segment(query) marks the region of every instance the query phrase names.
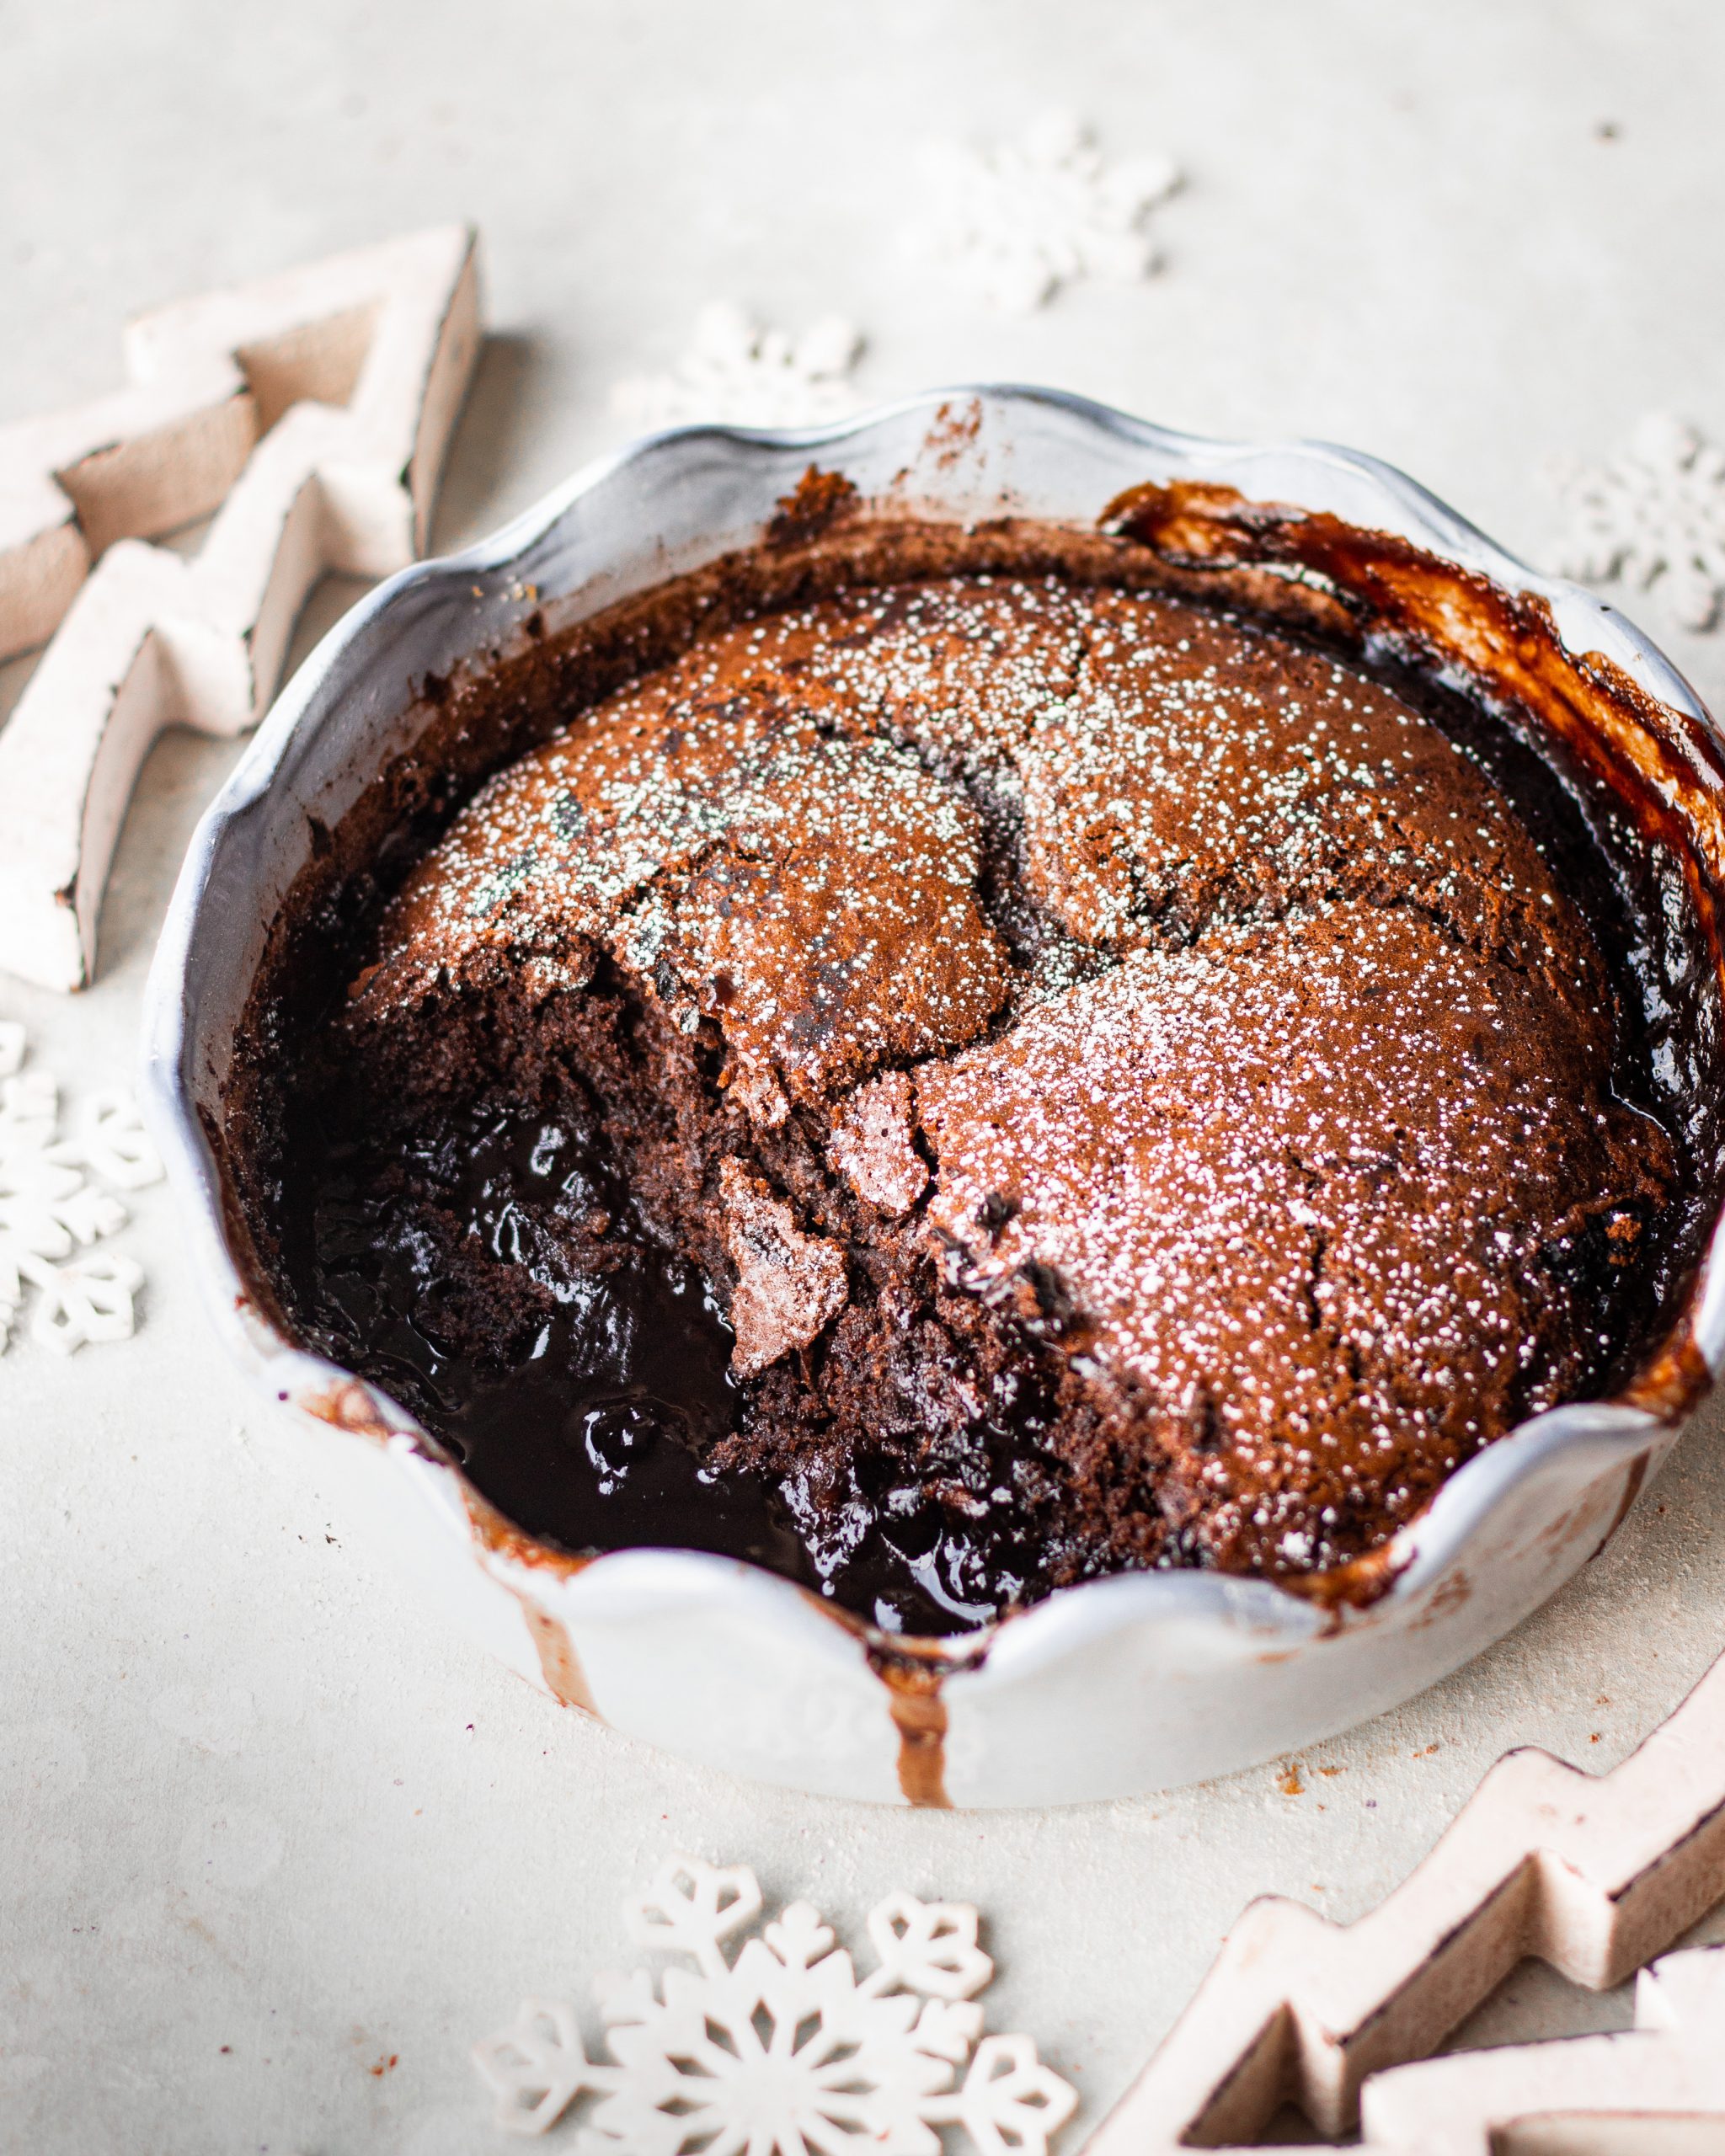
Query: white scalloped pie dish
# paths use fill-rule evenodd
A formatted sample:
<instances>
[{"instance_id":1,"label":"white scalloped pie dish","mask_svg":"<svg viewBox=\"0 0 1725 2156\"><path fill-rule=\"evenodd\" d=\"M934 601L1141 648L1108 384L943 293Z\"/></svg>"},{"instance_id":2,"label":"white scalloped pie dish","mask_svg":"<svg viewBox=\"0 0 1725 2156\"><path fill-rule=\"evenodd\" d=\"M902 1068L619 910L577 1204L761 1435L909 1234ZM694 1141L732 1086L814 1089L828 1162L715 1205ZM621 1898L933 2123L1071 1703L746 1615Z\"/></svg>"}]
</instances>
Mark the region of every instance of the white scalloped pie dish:
<instances>
[{"instance_id":1,"label":"white scalloped pie dish","mask_svg":"<svg viewBox=\"0 0 1725 2156\"><path fill-rule=\"evenodd\" d=\"M985 389L931 393L836 427L788 434L691 428L651 438L585 472L490 540L381 584L335 627L284 691L195 836L164 931L148 991L146 1095L209 1304L224 1339L284 1414L322 1488L355 1532L370 1529L444 1611L537 1684L633 1735L737 1774L851 1798L1000 1806L1077 1801L1202 1780L1314 1742L1410 1697L1503 1636L1601 1547L1675 1437L1680 1406L1581 1403L1540 1415L1464 1465L1390 1547L1376 1599L1332 1606L1264 1582L1187 1572L1123 1575L1067 1589L994 1630L922 1647L883 1673L882 1641L789 1582L739 1561L675 1550L623 1550L581 1565L506 1532L396 1402L286 1337L254 1297L215 1150L235 1038L272 924L322 825L335 827L384 763L412 744L415 681L508 639L537 604L570 622L753 541L815 455L871 496L914 497L918 512L963 521L1011 510L1091 526L1110 499L1140 483L1201 482L1405 538L1429 555L1544 601L1568 651L1603 654L1692 743L1717 744L1713 723L1674 670L1639 632L1585 591L1529 571L1402 476L1371 459L1320 444L1251 446L1184 437L1049 391ZM1725 1357L1725 1282L1717 1227L1684 1316L1697 1389ZM1718 794L1710 755L1696 754L1685 783ZM959 449L945 419L956 399L975 400Z\"/></svg>"}]
</instances>

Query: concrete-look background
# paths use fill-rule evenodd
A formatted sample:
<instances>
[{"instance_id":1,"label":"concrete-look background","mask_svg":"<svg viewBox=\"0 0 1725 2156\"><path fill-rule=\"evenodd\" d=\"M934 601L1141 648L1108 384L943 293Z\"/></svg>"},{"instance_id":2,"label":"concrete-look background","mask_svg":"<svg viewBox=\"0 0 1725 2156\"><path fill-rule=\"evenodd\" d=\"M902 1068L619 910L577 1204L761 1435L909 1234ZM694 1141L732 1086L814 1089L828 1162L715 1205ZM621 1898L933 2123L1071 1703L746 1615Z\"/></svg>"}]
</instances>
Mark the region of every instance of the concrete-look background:
<instances>
[{"instance_id":1,"label":"concrete-look background","mask_svg":"<svg viewBox=\"0 0 1725 2156\"><path fill-rule=\"evenodd\" d=\"M482 227L494 334L452 454L437 540L473 537L617 438L610 384L676 357L702 302L730 296L792 328L836 309L866 331L865 389L981 376L1047 381L1206 431L1330 435L1390 456L1520 552L1548 556L1558 521L1549 460L1610 451L1645 409L1670 407L1725 436L1725 171L1716 131L1725 13L1702 1L1451 0L1443 8L1270 0L519 0L505 9L433 0L0 2L0 419L97 392L117 381L119 325L136 307L451 216ZM1180 2008L1245 1900L1279 1890L1344 1919L1371 1904L1419 1857L1500 1750L1531 1741L1600 1767L1623 1755L1725 1646L1725 1473L1719 1414L1706 1414L1605 1559L1496 1652L1407 1708L1308 1756L1188 1791L1057 1814L895 1814L766 1791L702 1774L554 1709L372 1575L205 1327L162 1190L141 1194L126 1242L150 1273L136 1340L58 1361L23 1340L0 1363L0 2143L44 2152L455 2152L498 2147L466 2050L531 1991L574 1998L628 1955L617 1904L672 1848L756 1865L772 1897L809 1896L849 1930L890 1886L980 1903L1000 1967L990 2019L1032 2033L1097 2116ZM993 317L906 249L923 141L1008 132L1056 104L1093 121L1112 149L1172 152L1189 184L1156 217L1167 268L1142 287L1078 286L1028 320ZM73 1091L129 1074L143 972L186 835L233 750L173 734L152 757L125 834L94 990L66 1002L0 979L0 1004ZM1472 2025L1474 2041L1624 2022L1626 1999L1587 1999L1524 1969ZM1719 701L1725 639L1669 635L1656 601L1628 600Z\"/></svg>"}]
</instances>

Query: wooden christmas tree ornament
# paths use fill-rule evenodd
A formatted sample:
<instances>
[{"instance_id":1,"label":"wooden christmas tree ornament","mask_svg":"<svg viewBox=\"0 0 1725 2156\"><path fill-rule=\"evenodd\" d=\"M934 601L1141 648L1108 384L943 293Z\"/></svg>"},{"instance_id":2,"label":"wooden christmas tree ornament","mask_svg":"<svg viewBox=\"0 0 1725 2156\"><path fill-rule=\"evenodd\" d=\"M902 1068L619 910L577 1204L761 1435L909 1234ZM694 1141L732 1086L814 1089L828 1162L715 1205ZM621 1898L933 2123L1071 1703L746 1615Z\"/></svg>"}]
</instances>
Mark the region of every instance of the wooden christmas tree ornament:
<instances>
[{"instance_id":1,"label":"wooden christmas tree ornament","mask_svg":"<svg viewBox=\"0 0 1725 2156\"><path fill-rule=\"evenodd\" d=\"M1714 2156L1725 2149L1725 1947L1671 1955L1639 1973L1633 2030L1626 2032L1452 2054L1379 2074L1365 2085L1361 2105L1364 2156Z\"/></svg>"},{"instance_id":2,"label":"wooden christmas tree ornament","mask_svg":"<svg viewBox=\"0 0 1725 2156\"><path fill-rule=\"evenodd\" d=\"M1265 1899L1246 1911L1192 2002L1133 2088L1087 2145L1088 2156L1163 2156L1174 2149L1238 2145L1261 2132L1284 2101L1295 2104L1322 2133L1340 2136L1364 2116L1367 2148L1420 2156L1522 2156L1525 2137L1506 2140L1499 2130L1540 2114L1707 2115L1708 2148L1725 2148L1725 1959L1705 1953L1675 1956L1644 1978L1637 2017L1639 2034L1514 2050L1460 2052L1418 2067L1524 1956L1536 1956L1588 1989L1621 1983L1725 1896L1725 1659L1721 1659L1671 1717L1612 1772L1597 1779L1535 1749L1500 1759L1429 1856L1378 1908L1345 1928L1285 1899ZM1619 2147L1610 2139L1565 2139L1525 2140L1525 2151Z\"/></svg>"},{"instance_id":3,"label":"wooden christmas tree ornament","mask_svg":"<svg viewBox=\"0 0 1725 2156\"><path fill-rule=\"evenodd\" d=\"M163 308L131 323L123 345L130 387L75 409L0 429L0 659L51 640L0 738L0 966L45 986L75 990L90 979L101 894L125 808L142 760L163 727L175 721L225 735L255 723L275 685L301 605L326 571L374 579L405 565L423 549L441 464L480 344L476 237L467 227L438 227ZM194 558L144 543L215 511Z\"/></svg>"}]
</instances>

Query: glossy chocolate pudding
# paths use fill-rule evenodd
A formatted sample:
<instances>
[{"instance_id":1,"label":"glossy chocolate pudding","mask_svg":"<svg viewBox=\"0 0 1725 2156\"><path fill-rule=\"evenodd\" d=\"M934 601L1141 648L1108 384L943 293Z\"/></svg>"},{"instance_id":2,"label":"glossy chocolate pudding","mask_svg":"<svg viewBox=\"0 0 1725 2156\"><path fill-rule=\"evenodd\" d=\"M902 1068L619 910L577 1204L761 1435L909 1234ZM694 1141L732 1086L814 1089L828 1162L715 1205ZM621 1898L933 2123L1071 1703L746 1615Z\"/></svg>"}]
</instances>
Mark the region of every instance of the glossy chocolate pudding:
<instances>
[{"instance_id":1,"label":"glossy chocolate pudding","mask_svg":"<svg viewBox=\"0 0 1725 2156\"><path fill-rule=\"evenodd\" d=\"M1599 851L1609 812L1466 697L1237 611L1055 574L934 574L846 590L691 634L679 656L553 715L549 736L492 774L328 948L348 953L281 1066L276 1162L258 1210L286 1311L302 1335L407 1405L510 1520L571 1552L665 1544L749 1556L893 1631L951 1632L1099 1573L1156 1566L1288 1576L1335 1566L1378 1547L1464 1460L1538 1410L1621 1383L1653 1324L1686 1171L1682 1133L1661 1110L1631 884Z\"/></svg>"}]
</instances>

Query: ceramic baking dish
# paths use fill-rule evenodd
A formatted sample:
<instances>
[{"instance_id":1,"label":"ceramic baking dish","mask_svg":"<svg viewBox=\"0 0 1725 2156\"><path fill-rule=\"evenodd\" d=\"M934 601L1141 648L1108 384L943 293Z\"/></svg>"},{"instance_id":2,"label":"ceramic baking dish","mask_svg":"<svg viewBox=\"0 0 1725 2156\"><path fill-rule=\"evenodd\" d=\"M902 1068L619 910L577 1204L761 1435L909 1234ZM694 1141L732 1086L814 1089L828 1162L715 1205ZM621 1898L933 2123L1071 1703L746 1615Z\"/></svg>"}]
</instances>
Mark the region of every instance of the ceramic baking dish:
<instances>
[{"instance_id":1,"label":"ceramic baking dish","mask_svg":"<svg viewBox=\"0 0 1725 2156\"><path fill-rule=\"evenodd\" d=\"M562 626L755 541L813 460L846 476L865 499L962 522L1011 512L1093 527L1102 512L1191 574L1235 565L1340 595L1381 635L1466 674L1488 674L1632 777L1685 857L1704 913L1725 854L1718 735L1692 691L1643 634L1583 590L1530 572L1402 475L1370 458L1322 444L1251 446L1183 436L1046 390L986 388L932 393L818 432L689 428L652 437L585 471L486 542L394 576L350 611L289 684L197 831L171 907L148 991L146 1093L197 1269L221 1333L296 1433L320 1488L356 1533L369 1529L446 1613L555 1698L689 1758L763 1780L857 1798L985 1806L1063 1803L1188 1782L1309 1744L1411 1696L1497 1640L1565 1582L1610 1536L1725 1352L1725 1299L1717 1232L1671 1338L1628 1397L1547 1412L1467 1462L1363 1574L1303 1588L1194 1572L1128 1574L1069 1588L997 1627L937 1643L883 1639L790 1582L735 1560L674 1550L638 1550L574 1561L507 1528L396 1402L284 1336L248 1273L248 1246L220 1161L224 1081L269 930L312 846L428 722L417 685L517 638L534 609Z\"/></svg>"}]
</instances>

